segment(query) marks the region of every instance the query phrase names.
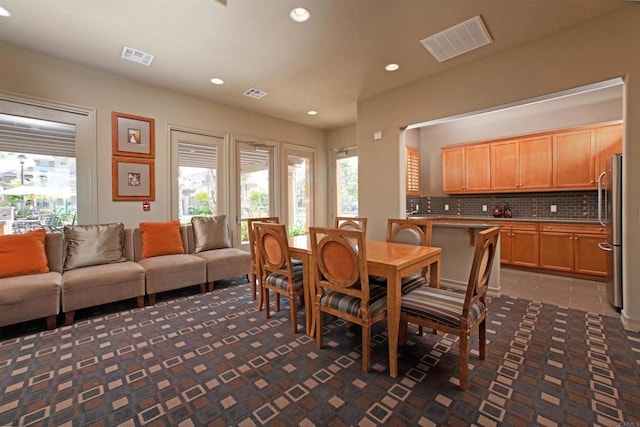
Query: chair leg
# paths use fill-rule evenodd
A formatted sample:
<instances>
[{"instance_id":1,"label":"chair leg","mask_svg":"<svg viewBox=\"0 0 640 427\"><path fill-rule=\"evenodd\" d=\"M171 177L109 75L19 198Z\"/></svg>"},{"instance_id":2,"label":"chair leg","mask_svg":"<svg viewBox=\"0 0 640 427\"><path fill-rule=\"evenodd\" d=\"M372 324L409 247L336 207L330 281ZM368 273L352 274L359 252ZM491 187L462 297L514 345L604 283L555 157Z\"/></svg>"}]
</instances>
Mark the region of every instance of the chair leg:
<instances>
[{"instance_id":1,"label":"chair leg","mask_svg":"<svg viewBox=\"0 0 640 427\"><path fill-rule=\"evenodd\" d=\"M280 294L276 292L274 298L275 296L275 309L278 313L280 310Z\"/></svg>"},{"instance_id":2,"label":"chair leg","mask_svg":"<svg viewBox=\"0 0 640 427\"><path fill-rule=\"evenodd\" d=\"M262 290L262 298L264 303L264 307L266 315L266 319L270 319L270 312L269 295L269 291L268 289L263 287Z\"/></svg>"},{"instance_id":3,"label":"chair leg","mask_svg":"<svg viewBox=\"0 0 640 427\"><path fill-rule=\"evenodd\" d=\"M370 343L371 327L363 325L362 328L362 372L367 373L369 369L370 359Z\"/></svg>"},{"instance_id":4,"label":"chair leg","mask_svg":"<svg viewBox=\"0 0 640 427\"><path fill-rule=\"evenodd\" d=\"M291 321L292 331L294 335L297 334L297 312L296 297L297 296L294 295L290 296L290 311Z\"/></svg>"},{"instance_id":5,"label":"chair leg","mask_svg":"<svg viewBox=\"0 0 640 427\"><path fill-rule=\"evenodd\" d=\"M148 295L149 305L155 305L156 301L156 294L150 294Z\"/></svg>"},{"instance_id":6,"label":"chair leg","mask_svg":"<svg viewBox=\"0 0 640 427\"><path fill-rule=\"evenodd\" d=\"M56 325L57 315L47 316L46 321L47 329L50 330L55 329Z\"/></svg>"},{"instance_id":7,"label":"chair leg","mask_svg":"<svg viewBox=\"0 0 640 427\"><path fill-rule=\"evenodd\" d=\"M408 326L408 322L401 319L400 321L398 342L401 346L406 344L407 330Z\"/></svg>"},{"instance_id":8,"label":"chair leg","mask_svg":"<svg viewBox=\"0 0 640 427\"><path fill-rule=\"evenodd\" d=\"M248 280L251 284L251 288L252 300L256 301L257 289L256 280L256 276L252 273L251 273L247 275Z\"/></svg>"},{"instance_id":9,"label":"chair leg","mask_svg":"<svg viewBox=\"0 0 640 427\"><path fill-rule=\"evenodd\" d=\"M316 339L317 349L321 349L323 345L323 337L322 333L323 329L323 315L320 309L316 308L315 310L314 308L314 316L316 328Z\"/></svg>"},{"instance_id":10,"label":"chair leg","mask_svg":"<svg viewBox=\"0 0 640 427\"><path fill-rule=\"evenodd\" d=\"M480 322L478 329L479 329L479 356L480 360L485 360L486 356L486 318Z\"/></svg>"},{"instance_id":11,"label":"chair leg","mask_svg":"<svg viewBox=\"0 0 640 427\"><path fill-rule=\"evenodd\" d=\"M143 308L144 306L144 296L138 296L136 299L137 307L139 308Z\"/></svg>"},{"instance_id":12,"label":"chair leg","mask_svg":"<svg viewBox=\"0 0 640 427\"><path fill-rule=\"evenodd\" d=\"M73 324L75 315L75 311L67 311L69 312L65 312L65 325L68 325L66 326Z\"/></svg>"},{"instance_id":13,"label":"chair leg","mask_svg":"<svg viewBox=\"0 0 640 427\"><path fill-rule=\"evenodd\" d=\"M469 359L469 332L467 331L460 336L460 362L459 377L460 389L465 390L467 389L468 363Z\"/></svg>"}]
</instances>

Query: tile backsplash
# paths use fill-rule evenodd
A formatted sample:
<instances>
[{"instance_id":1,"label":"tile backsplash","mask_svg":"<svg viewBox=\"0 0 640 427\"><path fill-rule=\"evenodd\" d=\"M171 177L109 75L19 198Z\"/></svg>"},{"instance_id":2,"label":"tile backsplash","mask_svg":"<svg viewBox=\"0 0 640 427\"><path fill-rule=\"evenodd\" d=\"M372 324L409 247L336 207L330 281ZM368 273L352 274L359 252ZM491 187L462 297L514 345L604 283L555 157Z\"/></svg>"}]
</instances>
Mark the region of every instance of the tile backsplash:
<instances>
[{"instance_id":1,"label":"tile backsplash","mask_svg":"<svg viewBox=\"0 0 640 427\"><path fill-rule=\"evenodd\" d=\"M597 191L573 191L571 192L517 193L509 193L478 195L468 195L407 197L406 202L407 212L414 212L418 206L417 214L428 215L493 217L493 210L507 205L512 212L513 218L568 219L597 220ZM483 205L487 206L487 212L483 211ZM552 212L553 205L556 211ZM444 209L448 204L448 210Z\"/></svg>"}]
</instances>

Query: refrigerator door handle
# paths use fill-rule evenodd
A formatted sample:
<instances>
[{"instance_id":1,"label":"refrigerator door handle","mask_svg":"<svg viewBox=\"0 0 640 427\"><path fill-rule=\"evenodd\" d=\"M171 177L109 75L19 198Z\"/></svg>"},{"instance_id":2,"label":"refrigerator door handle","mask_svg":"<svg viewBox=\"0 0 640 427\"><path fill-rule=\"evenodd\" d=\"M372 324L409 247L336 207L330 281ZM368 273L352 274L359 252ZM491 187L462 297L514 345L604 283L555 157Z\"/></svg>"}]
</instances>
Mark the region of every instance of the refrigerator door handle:
<instances>
[{"instance_id":1,"label":"refrigerator door handle","mask_svg":"<svg viewBox=\"0 0 640 427\"><path fill-rule=\"evenodd\" d=\"M607 172L602 172L599 176L597 180L597 197L598 219L599 223L603 226L606 226L602 213L603 203L603 192L602 183L603 179Z\"/></svg>"},{"instance_id":2,"label":"refrigerator door handle","mask_svg":"<svg viewBox=\"0 0 640 427\"><path fill-rule=\"evenodd\" d=\"M611 244L607 242L600 242L599 244L598 242L598 247L602 250L610 252L613 251L613 248Z\"/></svg>"}]
</instances>

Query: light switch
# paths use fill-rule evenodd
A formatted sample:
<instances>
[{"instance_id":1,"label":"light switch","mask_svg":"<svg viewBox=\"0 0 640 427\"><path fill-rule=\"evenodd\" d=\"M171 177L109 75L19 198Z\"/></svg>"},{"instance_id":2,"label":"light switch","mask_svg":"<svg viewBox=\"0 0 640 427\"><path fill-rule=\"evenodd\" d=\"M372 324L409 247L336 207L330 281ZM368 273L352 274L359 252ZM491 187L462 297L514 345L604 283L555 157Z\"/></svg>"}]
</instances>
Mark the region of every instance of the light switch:
<instances>
[{"instance_id":1,"label":"light switch","mask_svg":"<svg viewBox=\"0 0 640 427\"><path fill-rule=\"evenodd\" d=\"M447 204L444 205L444 210L447 211L449 211L449 205Z\"/></svg>"},{"instance_id":2,"label":"light switch","mask_svg":"<svg viewBox=\"0 0 640 427\"><path fill-rule=\"evenodd\" d=\"M482 210L483 212L487 212L487 205L482 205Z\"/></svg>"},{"instance_id":3,"label":"light switch","mask_svg":"<svg viewBox=\"0 0 640 427\"><path fill-rule=\"evenodd\" d=\"M556 213L557 211L557 205L553 204L551 205L550 206L550 210L552 213Z\"/></svg>"}]
</instances>

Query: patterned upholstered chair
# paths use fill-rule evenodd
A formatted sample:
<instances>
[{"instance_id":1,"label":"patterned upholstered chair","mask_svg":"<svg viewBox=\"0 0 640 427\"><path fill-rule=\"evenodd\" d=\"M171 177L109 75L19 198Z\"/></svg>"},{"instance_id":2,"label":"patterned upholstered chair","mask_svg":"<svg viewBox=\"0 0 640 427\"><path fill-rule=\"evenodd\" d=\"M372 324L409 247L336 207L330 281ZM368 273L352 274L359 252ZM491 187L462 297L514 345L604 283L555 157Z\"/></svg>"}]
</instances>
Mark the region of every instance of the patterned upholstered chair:
<instances>
[{"instance_id":1,"label":"patterned upholstered chair","mask_svg":"<svg viewBox=\"0 0 640 427\"><path fill-rule=\"evenodd\" d=\"M367 218L361 217L339 217L339 216L335 218L335 227L341 229L354 230L358 230L363 231L366 237Z\"/></svg>"},{"instance_id":2,"label":"patterned upholstered chair","mask_svg":"<svg viewBox=\"0 0 640 427\"><path fill-rule=\"evenodd\" d=\"M370 344L371 326L386 317L387 309L386 284L370 284L367 266L364 231L330 228L310 227L310 239L312 252L316 262L314 316L316 323L316 340L318 348L322 348L323 336L323 312L362 326L362 372L368 372L370 361Z\"/></svg>"},{"instance_id":3,"label":"patterned upholstered chair","mask_svg":"<svg viewBox=\"0 0 640 427\"><path fill-rule=\"evenodd\" d=\"M276 299L275 304L276 312L280 307L280 295L287 297L290 303L290 311L292 332L297 334L297 297L303 298L305 306L305 315L309 315L309 301L304 299L303 278L303 265L299 263L292 263L290 255L285 225L260 222L255 222L254 228L260 273L261 300L264 304L267 319L270 319L269 290L274 291Z\"/></svg>"},{"instance_id":4,"label":"patterned upholstered chair","mask_svg":"<svg viewBox=\"0 0 640 427\"><path fill-rule=\"evenodd\" d=\"M402 296L401 307L400 328L399 335L401 344L406 342L407 322L424 326L455 335L459 336L460 372L459 385L462 390L466 390L467 384L470 335L473 329L478 328L479 334L479 356L481 360L485 360L486 348L486 326L487 304L485 299L499 232L499 227L493 227L480 232L477 241L467 288L464 294L456 292L428 287L422 287L414 290Z\"/></svg>"},{"instance_id":5,"label":"patterned upholstered chair","mask_svg":"<svg viewBox=\"0 0 640 427\"><path fill-rule=\"evenodd\" d=\"M251 284L252 299L256 301L256 298L260 272L259 271L259 265L257 261L256 242L254 231L254 223L259 222L273 223L278 224L279 222L279 217L274 216L270 217L264 217L248 218L247 222L249 241L249 251L251 256L252 268L249 276L249 280ZM262 309L262 300L259 301L258 309Z\"/></svg>"},{"instance_id":6,"label":"patterned upholstered chair","mask_svg":"<svg viewBox=\"0 0 640 427\"><path fill-rule=\"evenodd\" d=\"M431 246L432 228L432 221L425 219L388 219L387 226L386 241L416 245L427 246ZM428 280L428 268L420 272L418 272L406 277L402 278L402 293L405 294L420 287L429 285Z\"/></svg>"}]
</instances>

